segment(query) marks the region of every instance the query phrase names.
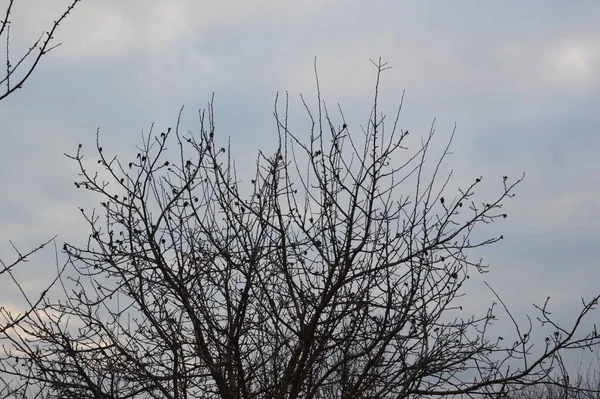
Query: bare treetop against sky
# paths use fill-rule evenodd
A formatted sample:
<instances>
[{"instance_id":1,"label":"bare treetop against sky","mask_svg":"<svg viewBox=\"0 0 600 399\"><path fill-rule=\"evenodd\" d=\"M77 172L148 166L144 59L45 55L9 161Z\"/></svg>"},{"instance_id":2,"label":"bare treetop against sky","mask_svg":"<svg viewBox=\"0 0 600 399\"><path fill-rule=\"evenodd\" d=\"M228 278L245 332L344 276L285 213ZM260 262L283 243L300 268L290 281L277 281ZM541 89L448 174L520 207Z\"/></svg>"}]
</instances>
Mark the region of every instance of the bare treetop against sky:
<instances>
[{"instance_id":1,"label":"bare treetop against sky","mask_svg":"<svg viewBox=\"0 0 600 399\"><path fill-rule=\"evenodd\" d=\"M322 93L332 110L338 101L342 106L350 128L358 132L369 118L376 72L369 60L381 57L395 68L383 75L381 102L390 114L406 91L399 125L416 137L427 134L434 117L439 135L450 135L456 122L458 131L447 166L453 168L456 186L483 174L483 192L496 190L504 174L516 178L526 171L526 177L516 190L516 197L504 206L510 217L485 232L503 234L505 239L481 253L492 267L485 277L517 312L533 310L528 305L550 296L557 314L569 321L581 298L597 292L600 270L597 254L600 232L600 113L600 33L596 21L600 11L599 2L506 1L483 5L479 2L261 1L232 3L195 1L84 1L54 36L63 44L45 59L23 89L6 98L0 105L0 184L0 258L12 257L9 240L26 250L58 234L59 241L84 242L89 232L76 207L99 206L72 184L77 168L63 156L81 142L90 149L99 127L104 147L130 158L143 130L147 133L152 121L159 131L173 125L181 105L185 105L184 129L197 130L196 108L204 107L215 91L215 119L219 136L214 139L225 145L230 136L239 171L252 163L259 148L269 151L276 149L276 127L272 114L276 91L289 91L291 120L297 135L305 122L300 92L315 105L313 60L316 55ZM15 46L30 43L69 3L27 0L14 10L11 40ZM54 253L42 252L21 270L25 290L34 293L56 274ZM474 312L493 298L479 277L468 282L472 286L464 306ZM0 289L0 304L17 308L19 295L10 290Z\"/></svg>"}]
</instances>

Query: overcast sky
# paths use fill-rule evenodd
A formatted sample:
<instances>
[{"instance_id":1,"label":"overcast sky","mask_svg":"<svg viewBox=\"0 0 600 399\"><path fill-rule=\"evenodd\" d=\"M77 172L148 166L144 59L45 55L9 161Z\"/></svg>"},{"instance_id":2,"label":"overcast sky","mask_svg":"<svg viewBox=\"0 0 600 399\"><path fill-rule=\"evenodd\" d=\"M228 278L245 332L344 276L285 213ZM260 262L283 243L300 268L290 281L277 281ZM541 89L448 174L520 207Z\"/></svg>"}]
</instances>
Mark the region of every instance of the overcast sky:
<instances>
[{"instance_id":1,"label":"overcast sky","mask_svg":"<svg viewBox=\"0 0 600 399\"><path fill-rule=\"evenodd\" d=\"M598 1L392 1L262 0L226 2L191 0L84 0L55 35L62 45L46 57L24 88L0 103L0 257L7 262L13 258L8 241L12 240L22 251L58 234L58 242L83 242L88 234L76 206L90 204L90 197L73 187L77 168L61 154L75 151L79 142L91 150L98 127L106 152L125 154L134 152L142 131L147 132L153 121L159 131L174 125L180 107L186 105L185 129L197 130L196 113L215 94L217 134L224 144L230 136L238 166L252 165L257 149L273 150L276 138L273 104L277 91L289 91L295 121L307 123L298 94L303 93L315 104L314 56L317 60L323 97L331 104L340 103L351 126L358 133L369 117L376 72L369 60L381 57L394 67L383 75L382 94L385 109L391 113L406 91L400 126L415 135L426 134L435 117L440 140L446 140L456 122L458 132L446 170L455 169L457 186L483 174L485 194L499 193L503 174L515 179L525 172L527 176L505 208L509 218L484 232L503 234L506 239L480 253L492 267L488 276L470 282L472 308L493 299L482 283L488 280L517 312L533 311L531 304L551 295L553 308L568 321L584 298L599 292L600 202L600 37ZM22 50L64 10L65 1L17 1L11 35L14 54ZM36 256L22 271L26 288L33 293L55 273L54 253L51 249ZM0 280L0 303L13 304L14 294L6 280Z\"/></svg>"}]
</instances>

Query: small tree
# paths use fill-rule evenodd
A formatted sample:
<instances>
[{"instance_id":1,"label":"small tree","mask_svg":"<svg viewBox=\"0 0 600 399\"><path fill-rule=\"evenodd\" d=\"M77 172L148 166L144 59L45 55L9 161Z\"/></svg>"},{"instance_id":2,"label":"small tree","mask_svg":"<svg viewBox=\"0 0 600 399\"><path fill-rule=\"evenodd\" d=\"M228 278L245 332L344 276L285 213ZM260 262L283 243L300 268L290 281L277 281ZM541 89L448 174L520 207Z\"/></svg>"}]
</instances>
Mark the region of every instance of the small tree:
<instances>
[{"instance_id":1,"label":"small tree","mask_svg":"<svg viewBox=\"0 0 600 399\"><path fill-rule=\"evenodd\" d=\"M597 399L600 391L600 358L597 357L595 363L591 363L585 368L582 360L574 374L570 377L566 369L558 370L554 375L547 377L543 384L527 386L511 395L510 399Z\"/></svg>"},{"instance_id":2,"label":"small tree","mask_svg":"<svg viewBox=\"0 0 600 399\"><path fill-rule=\"evenodd\" d=\"M22 88L25 82L33 73L43 56L59 45L53 43L53 36L59 26L73 9L81 0L73 0L58 20L54 21L50 29L42 34L28 49L14 58L11 46L11 15L15 4L15 0L9 0L0 20L0 41L6 44L2 54L5 58L3 63L5 72L0 77L0 101L4 100L18 89ZM14 328L32 313L41 302L48 290L58 279L51 281L40 295L33 298L27 294L13 273L15 269L30 259L32 255L40 251L48 245L54 242L54 237L32 250L21 252L14 243L10 243L16 254L15 260L7 261L0 258L0 277L6 279L15 286L22 296L27 306L19 311L0 306L0 334L15 336ZM4 386L0 387L0 397L14 397L7 376L0 374L0 380L5 381ZM5 294L7 284L1 280L0 284ZM0 352L4 352L7 348L2 348Z\"/></svg>"},{"instance_id":3,"label":"small tree","mask_svg":"<svg viewBox=\"0 0 600 399\"><path fill-rule=\"evenodd\" d=\"M536 355L532 355L531 327L515 324L516 342L509 344L490 330L497 318L495 302L484 315L464 317L456 301L463 293L462 285L473 271L485 272L484 264L469 260L471 250L497 242L501 237L477 240L470 236L476 226L506 218L501 206L521 180L499 179L502 189L496 198L481 203L474 199L481 177L456 192L449 189L450 174L441 172L452 138L429 170L426 162L435 133L433 128L412 154L406 146L409 132L397 129L398 115L389 125L379 111L379 79L387 64L378 62L374 102L368 125L361 131L350 127L340 109L340 122L334 122L319 94L316 115L303 101L312 125L306 139L289 130L287 98L283 115L275 105L279 144L272 156L260 151L253 179L240 181L228 146L219 146L211 106L200 114L200 134L182 133L180 124L159 134L149 133L134 160L123 161L107 155L97 140L98 164L106 180L85 165L81 144L72 158L82 171L74 186L91 191L100 200L101 212L81 210L91 229L87 246L64 244L72 275L62 279L65 297L59 301L46 300L40 310L19 324L24 334L4 337L5 345L13 348L1 362L5 372L13 375L22 397L78 398L393 398L507 393L523 385L540 383L561 363L561 353L598 344L598 333L579 334L581 321L593 308L599 297L583 305L576 324L564 327L552 320L546 306L539 308L538 320L553 328Z\"/></svg>"},{"instance_id":4,"label":"small tree","mask_svg":"<svg viewBox=\"0 0 600 399\"><path fill-rule=\"evenodd\" d=\"M16 90L22 88L24 83L32 74L43 56L61 44L53 44L53 36L59 25L81 0L74 0L63 13L58 20L54 21L52 27L41 35L25 52L17 56L16 61L12 56L10 41L11 16L15 1L9 0L0 20L0 40L6 45L2 53L5 57L4 64L4 75L0 77L0 101L5 99ZM14 278L12 271L19 265L27 261L35 253L54 241L52 239L27 252L22 252L11 242L12 247L16 253L16 258L11 261L0 260L0 275L6 277L13 282L21 293L29 306L27 310L15 314L4 307L0 307L0 334L9 331L24 318L40 303L41 299L32 300L26 295L18 281ZM46 293L45 289L42 296Z\"/></svg>"}]
</instances>

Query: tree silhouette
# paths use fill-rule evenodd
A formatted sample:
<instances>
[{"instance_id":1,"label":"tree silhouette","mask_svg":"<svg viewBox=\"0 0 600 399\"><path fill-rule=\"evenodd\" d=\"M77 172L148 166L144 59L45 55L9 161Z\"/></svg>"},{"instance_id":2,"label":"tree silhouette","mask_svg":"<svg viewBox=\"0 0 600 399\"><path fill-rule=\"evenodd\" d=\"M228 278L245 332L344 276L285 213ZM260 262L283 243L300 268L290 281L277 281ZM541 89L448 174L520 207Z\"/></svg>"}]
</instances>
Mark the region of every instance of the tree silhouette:
<instances>
[{"instance_id":1,"label":"tree silhouette","mask_svg":"<svg viewBox=\"0 0 600 399\"><path fill-rule=\"evenodd\" d=\"M551 330L535 355L531 336L534 326L513 325L517 340L512 343L492 333L497 311L508 310L499 297L483 315L465 315L457 302L470 272L485 272L486 266L469 258L473 250L499 241L500 237L478 240L470 236L477 225L503 220L502 205L522 179L499 179L500 193L479 205L475 199L481 176L457 191L449 189L450 175L442 172L454 132L440 157L429 167L428 159L435 134L433 127L414 152L409 151L408 132L396 128L401 107L390 125L379 111L379 83L386 64L378 61L374 101L368 125L362 130L349 124L341 111L339 124L331 118L317 83L318 105L315 112L303 101L312 127L306 135L294 133L288 123L288 98L283 111L276 101L278 147L270 156L260 151L253 176L246 177L235 168L230 145L221 148L214 123L212 100L200 116L200 133L182 133L179 118L174 129L157 134L151 130L133 161L110 157L97 138L97 155L105 178L85 167L82 145L70 158L79 165L80 177L74 184L98 198L101 210L81 211L91 230L86 246L63 244L70 272L61 275L62 299L46 298L38 310L19 324L23 334L2 336L5 350L0 367L14 378L6 384L21 397L81 398L391 398L505 394L543 381L561 365L564 352L598 345L597 331L581 335L581 321L597 304L598 296L584 304L575 324L561 327L543 304L536 320Z\"/></svg>"},{"instance_id":2,"label":"tree silhouette","mask_svg":"<svg viewBox=\"0 0 600 399\"><path fill-rule=\"evenodd\" d=\"M11 15L15 4L15 0L9 0L0 20L0 41L5 44L4 54L4 74L0 78L0 101L4 100L18 89L22 88L25 82L37 67L42 57L61 44L53 44L53 36L58 27L81 0L73 0L58 20L54 21L50 29L42 34L30 47L15 59L12 54L10 31L11 25ZM14 243L10 243L16 254L15 260L6 261L0 257L0 276L9 282L0 281L2 291L7 292L7 284L13 284L21 294L28 307L17 312L4 306L0 306L0 335L14 335L16 326L22 321L31 315L42 300L47 291L58 279L51 281L39 297L33 298L27 294L18 280L14 277L14 271L22 264L28 262L32 255L40 251L50 244L54 242L54 237L29 251L20 251ZM13 395L10 384L4 383L4 389L0 391L0 397L19 397ZM0 380L5 382L8 377L4 374L0 374Z\"/></svg>"},{"instance_id":3,"label":"tree silhouette","mask_svg":"<svg viewBox=\"0 0 600 399\"><path fill-rule=\"evenodd\" d=\"M600 358L596 356L595 362L593 362L584 367L584 362L581 360L572 378L569 377L567 370L559 368L558 372L553 376L549 377L541 384L526 386L510 395L510 399L596 399L600 390L600 370L598 366L600 365Z\"/></svg>"}]
</instances>

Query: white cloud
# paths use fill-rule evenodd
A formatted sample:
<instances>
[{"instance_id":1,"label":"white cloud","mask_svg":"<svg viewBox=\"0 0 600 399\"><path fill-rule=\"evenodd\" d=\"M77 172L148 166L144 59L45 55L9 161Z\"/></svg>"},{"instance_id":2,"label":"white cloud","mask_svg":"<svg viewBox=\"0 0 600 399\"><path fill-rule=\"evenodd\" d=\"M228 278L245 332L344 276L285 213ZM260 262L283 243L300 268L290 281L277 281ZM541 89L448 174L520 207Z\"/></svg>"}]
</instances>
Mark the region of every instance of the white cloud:
<instances>
[{"instance_id":1,"label":"white cloud","mask_svg":"<svg viewBox=\"0 0 600 399\"><path fill-rule=\"evenodd\" d=\"M576 39L568 40L564 39L558 40L546 46L543 54L544 58L544 68L539 72L545 79L550 92L558 90L565 94L569 93L590 94L596 91L600 86L600 52L598 49L600 45L600 36L595 36L591 35L584 40Z\"/></svg>"},{"instance_id":2,"label":"white cloud","mask_svg":"<svg viewBox=\"0 0 600 399\"><path fill-rule=\"evenodd\" d=\"M559 79L561 83L569 85L580 85L592 83L591 81L596 79L600 76L597 71L598 52L598 45L593 45L590 43L573 41L575 42L560 43L562 44L552 47L549 52L549 62L556 79Z\"/></svg>"}]
</instances>

